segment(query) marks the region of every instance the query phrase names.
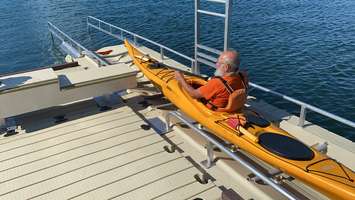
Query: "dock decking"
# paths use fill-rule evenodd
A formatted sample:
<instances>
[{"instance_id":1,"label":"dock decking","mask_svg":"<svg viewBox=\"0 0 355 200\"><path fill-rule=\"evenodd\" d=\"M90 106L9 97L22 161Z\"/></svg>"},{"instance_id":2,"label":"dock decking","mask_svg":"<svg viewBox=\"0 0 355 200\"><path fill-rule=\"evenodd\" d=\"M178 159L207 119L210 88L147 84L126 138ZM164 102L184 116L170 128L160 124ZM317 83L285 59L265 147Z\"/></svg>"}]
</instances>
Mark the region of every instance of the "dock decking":
<instances>
[{"instance_id":1,"label":"dock decking","mask_svg":"<svg viewBox=\"0 0 355 200\"><path fill-rule=\"evenodd\" d=\"M91 102L84 105L67 113L69 121L56 125L46 117L42 118L40 116L49 114L43 113L31 117L31 123L26 124L26 117L23 118L23 129L36 130L30 133L24 133L0 140L0 199L193 199L197 198L208 199L218 199L222 192L212 183L202 184L195 180L194 175L202 173L179 152L167 153L162 147L169 144L166 140L171 136L165 138L160 136L152 129L145 130L140 126L147 123L130 108L122 104L109 111L103 112L97 112L98 108ZM33 123L34 119L38 118L37 123Z\"/></svg>"}]
</instances>

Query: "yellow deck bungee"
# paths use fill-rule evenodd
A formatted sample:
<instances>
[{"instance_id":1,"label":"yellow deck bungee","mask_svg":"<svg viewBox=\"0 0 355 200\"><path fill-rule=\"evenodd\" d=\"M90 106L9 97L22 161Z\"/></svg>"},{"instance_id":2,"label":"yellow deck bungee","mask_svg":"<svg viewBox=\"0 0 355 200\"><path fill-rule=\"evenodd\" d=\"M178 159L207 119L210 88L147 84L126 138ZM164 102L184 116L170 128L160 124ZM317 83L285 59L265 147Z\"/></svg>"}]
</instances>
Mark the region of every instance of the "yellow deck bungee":
<instances>
[{"instance_id":1,"label":"yellow deck bungee","mask_svg":"<svg viewBox=\"0 0 355 200\"><path fill-rule=\"evenodd\" d=\"M134 63L143 73L164 95L167 98L184 113L212 131L217 137L234 144L245 151L266 162L286 173L300 180L324 194L333 199L355 199L355 173L350 169L312 148L307 147L285 131L270 123L265 126L251 123L250 126L239 126L238 129L231 127L227 122L228 119L245 116L250 119L255 118L262 121L256 114L250 111L242 113L236 113L216 112L209 109L199 101L191 97L178 83L174 76L174 70L163 65L149 56L143 54L126 40L125 45ZM297 150L293 149L289 146L281 143L275 145L271 142L274 137L278 140L288 142L293 145L300 146L300 151L303 150L309 154L309 158L303 159L303 155L296 159L291 159L281 155L289 150L297 154ZM197 76L185 76L188 83L195 86L200 86L206 84L205 80Z\"/></svg>"}]
</instances>

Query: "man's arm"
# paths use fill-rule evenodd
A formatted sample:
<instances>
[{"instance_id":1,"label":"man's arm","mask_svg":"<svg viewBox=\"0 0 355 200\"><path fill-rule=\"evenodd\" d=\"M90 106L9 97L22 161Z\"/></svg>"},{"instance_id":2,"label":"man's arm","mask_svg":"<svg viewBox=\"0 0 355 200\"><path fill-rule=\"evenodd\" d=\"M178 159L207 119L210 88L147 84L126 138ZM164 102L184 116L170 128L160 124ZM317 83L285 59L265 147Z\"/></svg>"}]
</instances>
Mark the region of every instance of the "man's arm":
<instances>
[{"instance_id":1,"label":"man's arm","mask_svg":"<svg viewBox=\"0 0 355 200\"><path fill-rule=\"evenodd\" d=\"M199 90L200 89L195 89L189 85L186 81L182 72L175 71L175 77L176 79L181 85L188 93L192 98L198 99L203 97Z\"/></svg>"}]
</instances>

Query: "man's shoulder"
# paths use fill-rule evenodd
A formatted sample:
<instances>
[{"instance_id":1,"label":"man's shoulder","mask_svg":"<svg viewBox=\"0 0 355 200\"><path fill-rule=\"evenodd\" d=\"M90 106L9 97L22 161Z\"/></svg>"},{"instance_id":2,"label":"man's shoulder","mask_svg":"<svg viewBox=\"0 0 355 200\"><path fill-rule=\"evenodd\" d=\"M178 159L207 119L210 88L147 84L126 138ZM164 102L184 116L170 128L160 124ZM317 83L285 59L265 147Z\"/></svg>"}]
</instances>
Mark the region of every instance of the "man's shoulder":
<instances>
[{"instance_id":1,"label":"man's shoulder","mask_svg":"<svg viewBox=\"0 0 355 200\"><path fill-rule=\"evenodd\" d=\"M211 80L210 78L205 86L210 87L215 87L213 88L220 87L222 84L223 86L223 83L221 79L221 77L213 76L215 77L211 77Z\"/></svg>"},{"instance_id":2,"label":"man's shoulder","mask_svg":"<svg viewBox=\"0 0 355 200\"><path fill-rule=\"evenodd\" d=\"M209 79L208 83L213 84L215 84L221 80L218 80L222 77L214 76Z\"/></svg>"},{"instance_id":3,"label":"man's shoulder","mask_svg":"<svg viewBox=\"0 0 355 200\"><path fill-rule=\"evenodd\" d=\"M239 79L239 74L230 74L232 75L227 75L223 77L223 79L228 81L237 80Z\"/></svg>"}]
</instances>

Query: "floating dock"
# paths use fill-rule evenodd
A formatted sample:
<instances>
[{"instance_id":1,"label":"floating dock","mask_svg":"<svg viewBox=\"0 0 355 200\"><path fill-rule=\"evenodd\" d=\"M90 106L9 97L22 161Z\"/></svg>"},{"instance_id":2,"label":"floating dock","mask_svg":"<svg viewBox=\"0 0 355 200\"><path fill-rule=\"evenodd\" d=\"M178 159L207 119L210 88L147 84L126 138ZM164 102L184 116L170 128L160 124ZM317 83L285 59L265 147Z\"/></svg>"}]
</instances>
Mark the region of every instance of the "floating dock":
<instances>
[{"instance_id":1,"label":"floating dock","mask_svg":"<svg viewBox=\"0 0 355 200\"><path fill-rule=\"evenodd\" d=\"M221 140L182 113L173 105L149 82L132 62L123 44L101 48L95 52L86 48L52 24L48 23L53 42L59 41L60 47L67 55L66 64L27 71L0 75L0 127L3 135L0 139L0 199L126 199L209 200L225 200L260 199L264 200L285 199L329 199L329 198L294 178L284 173L233 145ZM254 110L307 145L320 150L355 171L355 144L352 142L306 120L306 110L310 110L355 128L355 123L305 103L250 82L252 88L275 95L300 106L300 116L293 115L249 95L246 106ZM225 5L224 13L202 10L200 6L200 0L195 0L195 58L191 58L174 50L131 32L91 16L87 18L88 29L102 32L120 40L128 38L144 53L165 64L187 72L199 74L200 65L214 66L215 58L221 51L200 44L200 14L224 18L225 23L224 38L224 49L228 49L231 6L230 0L208 0L211 2ZM167 56L166 51L192 63L188 67ZM144 42L156 47L152 49L139 43ZM98 52L109 52L102 55Z\"/></svg>"},{"instance_id":2,"label":"floating dock","mask_svg":"<svg viewBox=\"0 0 355 200\"><path fill-rule=\"evenodd\" d=\"M206 158L206 140L187 126L174 118L174 128L169 133L165 131L165 115L177 109L168 103L155 88L146 81L131 63L123 45L102 48L98 51L110 49L118 54L105 59L111 65L101 68L87 56L74 59L78 66L55 70L54 80L64 76L70 80L78 80L73 86L57 91L63 91L85 87L87 91L96 90L102 82L95 81L98 76L104 80L99 73L88 73L104 69L115 71L109 75L128 72L134 75L136 82L129 81L130 89L121 89L108 96L87 99L50 107L29 112L25 108L23 113L16 115L15 119L19 134L9 137L4 137L0 140L1 168L1 179L0 198L5 199L288 199L262 181L253 179L253 173L218 149L214 150L213 165L208 169L201 164ZM276 108L260 100L250 99L249 104L270 119L308 145L312 145L328 141L328 154L354 170L355 164L350 158L354 157L355 144L308 122L306 128L297 126L298 118ZM326 197L287 175L279 174L284 179L280 185L298 199L327 199ZM271 173L273 168L238 149L235 153L242 157L249 163L266 174ZM141 47L147 54L159 57L159 53L145 47ZM165 58L164 62L176 66L184 66L169 58ZM30 76L29 81L37 78L27 73L8 76L13 77ZM13 92L35 89L35 86ZM38 87L48 84L57 83L61 81L51 81ZM10 94L13 90L2 90L8 92L0 95ZM79 85L80 79L88 85ZM42 71L35 71L30 73L37 74ZM102 94L106 94L107 90L101 90Z\"/></svg>"}]
</instances>

